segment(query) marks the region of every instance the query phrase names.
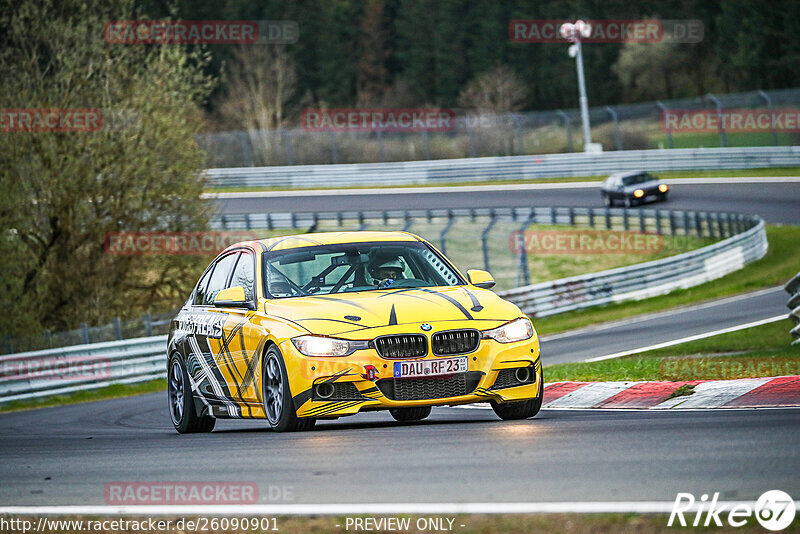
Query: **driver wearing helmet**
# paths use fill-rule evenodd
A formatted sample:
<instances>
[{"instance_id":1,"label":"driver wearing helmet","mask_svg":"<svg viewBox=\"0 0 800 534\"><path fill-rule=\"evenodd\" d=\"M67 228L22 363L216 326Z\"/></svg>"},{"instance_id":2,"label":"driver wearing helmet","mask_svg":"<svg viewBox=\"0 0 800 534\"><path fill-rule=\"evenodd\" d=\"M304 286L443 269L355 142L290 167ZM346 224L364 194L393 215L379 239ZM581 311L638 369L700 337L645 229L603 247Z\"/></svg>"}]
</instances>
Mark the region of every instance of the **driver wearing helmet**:
<instances>
[{"instance_id":1,"label":"driver wearing helmet","mask_svg":"<svg viewBox=\"0 0 800 534\"><path fill-rule=\"evenodd\" d=\"M380 257L373 260L370 264L368 268L369 273L379 287L389 287L395 281L404 278L405 264L402 258L396 256L392 257Z\"/></svg>"}]
</instances>

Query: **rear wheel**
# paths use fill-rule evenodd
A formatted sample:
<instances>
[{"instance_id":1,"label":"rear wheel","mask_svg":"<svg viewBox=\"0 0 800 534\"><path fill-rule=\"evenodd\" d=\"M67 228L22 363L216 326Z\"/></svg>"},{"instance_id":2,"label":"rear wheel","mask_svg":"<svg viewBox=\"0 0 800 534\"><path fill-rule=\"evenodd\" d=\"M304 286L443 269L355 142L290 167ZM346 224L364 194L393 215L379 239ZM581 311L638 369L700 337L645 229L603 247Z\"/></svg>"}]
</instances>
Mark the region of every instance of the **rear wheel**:
<instances>
[{"instance_id":1,"label":"rear wheel","mask_svg":"<svg viewBox=\"0 0 800 534\"><path fill-rule=\"evenodd\" d=\"M417 421L422 420L428 417L432 410L430 406L425 407L395 408L390 409L390 413L395 420L402 422Z\"/></svg>"},{"instance_id":2,"label":"rear wheel","mask_svg":"<svg viewBox=\"0 0 800 534\"><path fill-rule=\"evenodd\" d=\"M168 386L168 395L170 415L174 426L179 433L190 433L209 432L213 430L216 420L211 416L198 417L195 407L187 371L182 359L177 354L172 357L169 365Z\"/></svg>"},{"instance_id":3,"label":"rear wheel","mask_svg":"<svg viewBox=\"0 0 800 534\"><path fill-rule=\"evenodd\" d=\"M507 403L498 403L492 400L491 405L497 416L504 420L514 420L527 419L536 416L541 409L543 398L543 372L539 378L539 384L537 397L526 401Z\"/></svg>"},{"instance_id":4,"label":"rear wheel","mask_svg":"<svg viewBox=\"0 0 800 534\"><path fill-rule=\"evenodd\" d=\"M281 432L311 430L317 421L312 418L298 418L293 403L288 381L288 376L284 362L279 350L274 345L267 350L263 361L262 378L262 396L266 418L270 426L273 430Z\"/></svg>"}]
</instances>

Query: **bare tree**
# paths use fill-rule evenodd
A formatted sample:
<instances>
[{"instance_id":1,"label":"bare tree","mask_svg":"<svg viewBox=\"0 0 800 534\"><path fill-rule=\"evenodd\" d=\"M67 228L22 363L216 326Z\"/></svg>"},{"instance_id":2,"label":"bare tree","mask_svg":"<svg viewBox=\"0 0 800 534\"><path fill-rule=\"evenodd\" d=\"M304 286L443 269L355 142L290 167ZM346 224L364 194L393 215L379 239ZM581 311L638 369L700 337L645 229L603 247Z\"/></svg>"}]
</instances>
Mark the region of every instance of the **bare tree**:
<instances>
[{"instance_id":1,"label":"bare tree","mask_svg":"<svg viewBox=\"0 0 800 534\"><path fill-rule=\"evenodd\" d=\"M459 99L459 104L467 108L473 109L480 113L506 113L520 110L525 100L527 92L524 84L518 75L511 68L501 65L489 71L480 75L469 83L461 93Z\"/></svg>"}]
</instances>

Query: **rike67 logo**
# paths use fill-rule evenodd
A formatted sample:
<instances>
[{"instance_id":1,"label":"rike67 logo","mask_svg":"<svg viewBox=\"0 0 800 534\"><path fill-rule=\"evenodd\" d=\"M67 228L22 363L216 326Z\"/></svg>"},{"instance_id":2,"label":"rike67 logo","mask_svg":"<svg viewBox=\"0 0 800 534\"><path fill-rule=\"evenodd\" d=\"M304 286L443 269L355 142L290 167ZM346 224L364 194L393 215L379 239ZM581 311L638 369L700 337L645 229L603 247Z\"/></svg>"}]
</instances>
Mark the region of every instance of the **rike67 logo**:
<instances>
[{"instance_id":1,"label":"rike67 logo","mask_svg":"<svg viewBox=\"0 0 800 534\"><path fill-rule=\"evenodd\" d=\"M725 520L731 527L740 527L745 525L753 516L763 528L772 531L780 531L789 526L795 518L796 510L795 502L790 495L780 490L771 490L762 494L755 504L745 502L729 503L722 503L718 502L719 493L715 493L709 502L707 494L703 494L698 502L691 493L678 493L667 524L670 528L676 521L679 526L707 527L712 526L722 527Z\"/></svg>"}]
</instances>

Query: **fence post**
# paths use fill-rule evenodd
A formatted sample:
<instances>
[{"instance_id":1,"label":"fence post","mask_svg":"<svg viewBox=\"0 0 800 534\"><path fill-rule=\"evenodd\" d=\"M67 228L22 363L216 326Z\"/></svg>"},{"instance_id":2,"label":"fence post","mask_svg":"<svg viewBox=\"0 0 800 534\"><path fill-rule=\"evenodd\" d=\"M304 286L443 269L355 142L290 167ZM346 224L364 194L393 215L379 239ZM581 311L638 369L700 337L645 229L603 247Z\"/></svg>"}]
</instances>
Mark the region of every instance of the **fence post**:
<instances>
[{"instance_id":1,"label":"fence post","mask_svg":"<svg viewBox=\"0 0 800 534\"><path fill-rule=\"evenodd\" d=\"M521 155L525 154L524 139L521 133L521 126L519 118L516 113L512 113L511 117L514 123L514 128L517 147L517 154Z\"/></svg>"},{"instance_id":2,"label":"fence post","mask_svg":"<svg viewBox=\"0 0 800 534\"><path fill-rule=\"evenodd\" d=\"M530 285L530 276L527 259L527 252L524 245L524 237L523 239L523 246L519 247L518 255L517 278L516 283L517 287ZM520 227L519 232L523 234L531 223L534 215L534 211L531 211L522 226Z\"/></svg>"},{"instance_id":3,"label":"fence post","mask_svg":"<svg viewBox=\"0 0 800 534\"><path fill-rule=\"evenodd\" d=\"M243 161L243 166L248 167L252 167L254 163L252 155L252 148L249 136L243 131L238 131L236 134L239 141L242 149Z\"/></svg>"},{"instance_id":4,"label":"fence post","mask_svg":"<svg viewBox=\"0 0 800 534\"><path fill-rule=\"evenodd\" d=\"M293 150L291 142L291 137L289 133L286 129L281 128L280 131L282 139L283 140L286 153L287 165L294 165L294 159Z\"/></svg>"},{"instance_id":5,"label":"fence post","mask_svg":"<svg viewBox=\"0 0 800 534\"><path fill-rule=\"evenodd\" d=\"M119 317L114 317L113 322L112 320L115 338L117 340L121 340L122 338L122 331L120 319Z\"/></svg>"},{"instance_id":6,"label":"fence post","mask_svg":"<svg viewBox=\"0 0 800 534\"><path fill-rule=\"evenodd\" d=\"M555 111L564 122L566 134L567 150L569 152L573 152L573 146L571 126L571 122L567 114L559 109Z\"/></svg>"},{"instance_id":7,"label":"fence post","mask_svg":"<svg viewBox=\"0 0 800 534\"><path fill-rule=\"evenodd\" d=\"M623 147L619 122L618 118L618 114L609 106L605 106L605 109L609 114L611 116L614 123L614 134L615 140L616 150L623 150Z\"/></svg>"},{"instance_id":8,"label":"fence post","mask_svg":"<svg viewBox=\"0 0 800 534\"><path fill-rule=\"evenodd\" d=\"M717 111L718 122L719 126L718 128L719 132L720 144L721 147L727 147L727 142L726 135L724 127L722 115L723 111L721 101L717 97L710 93L705 96L715 104Z\"/></svg>"},{"instance_id":9,"label":"fence post","mask_svg":"<svg viewBox=\"0 0 800 534\"><path fill-rule=\"evenodd\" d=\"M456 221L456 217L453 215L452 211L448 210L448 222L445 227L440 234L440 242L441 250L442 254L446 255L446 236L449 232Z\"/></svg>"},{"instance_id":10,"label":"fence post","mask_svg":"<svg viewBox=\"0 0 800 534\"><path fill-rule=\"evenodd\" d=\"M80 326L82 343L84 344L88 344L90 343L90 339L88 327L86 323L81 323Z\"/></svg>"},{"instance_id":11,"label":"fence post","mask_svg":"<svg viewBox=\"0 0 800 534\"><path fill-rule=\"evenodd\" d=\"M329 134L329 138L331 154L331 161L334 165L339 163L339 157L338 148L336 142L336 134L332 130Z\"/></svg>"},{"instance_id":12,"label":"fence post","mask_svg":"<svg viewBox=\"0 0 800 534\"><path fill-rule=\"evenodd\" d=\"M769 111L772 112L773 108L772 100L766 92L762 90L759 90L758 93L761 98L765 100ZM772 141L772 146L778 146L778 140L777 133L774 127L774 123L770 122L771 126L770 126Z\"/></svg>"},{"instance_id":13,"label":"fence post","mask_svg":"<svg viewBox=\"0 0 800 534\"><path fill-rule=\"evenodd\" d=\"M383 130L377 130L376 135L378 141L379 155L380 162L385 162L386 160L385 147L384 143Z\"/></svg>"},{"instance_id":14,"label":"fence post","mask_svg":"<svg viewBox=\"0 0 800 534\"><path fill-rule=\"evenodd\" d=\"M426 160L431 160L431 155L430 138L428 130L423 130L422 135L423 139L424 151Z\"/></svg>"},{"instance_id":15,"label":"fence post","mask_svg":"<svg viewBox=\"0 0 800 534\"><path fill-rule=\"evenodd\" d=\"M656 101L656 105L658 106L661 111L663 118L663 123L666 127L667 122L666 119L666 115L668 112L668 108L660 101ZM674 146L672 132L670 128L666 128L668 147L671 150ZM660 118L660 123L662 122Z\"/></svg>"},{"instance_id":16,"label":"fence post","mask_svg":"<svg viewBox=\"0 0 800 534\"><path fill-rule=\"evenodd\" d=\"M152 325L151 316L149 312L145 312L143 316L143 320L145 331L146 336L149 337L153 335L152 332Z\"/></svg>"},{"instance_id":17,"label":"fence post","mask_svg":"<svg viewBox=\"0 0 800 534\"><path fill-rule=\"evenodd\" d=\"M488 238L489 234L493 227L496 223L497 219L494 209L490 209L490 221L486 227L483 231L481 235L484 268L488 273L490 270L490 261L488 247Z\"/></svg>"}]
</instances>

